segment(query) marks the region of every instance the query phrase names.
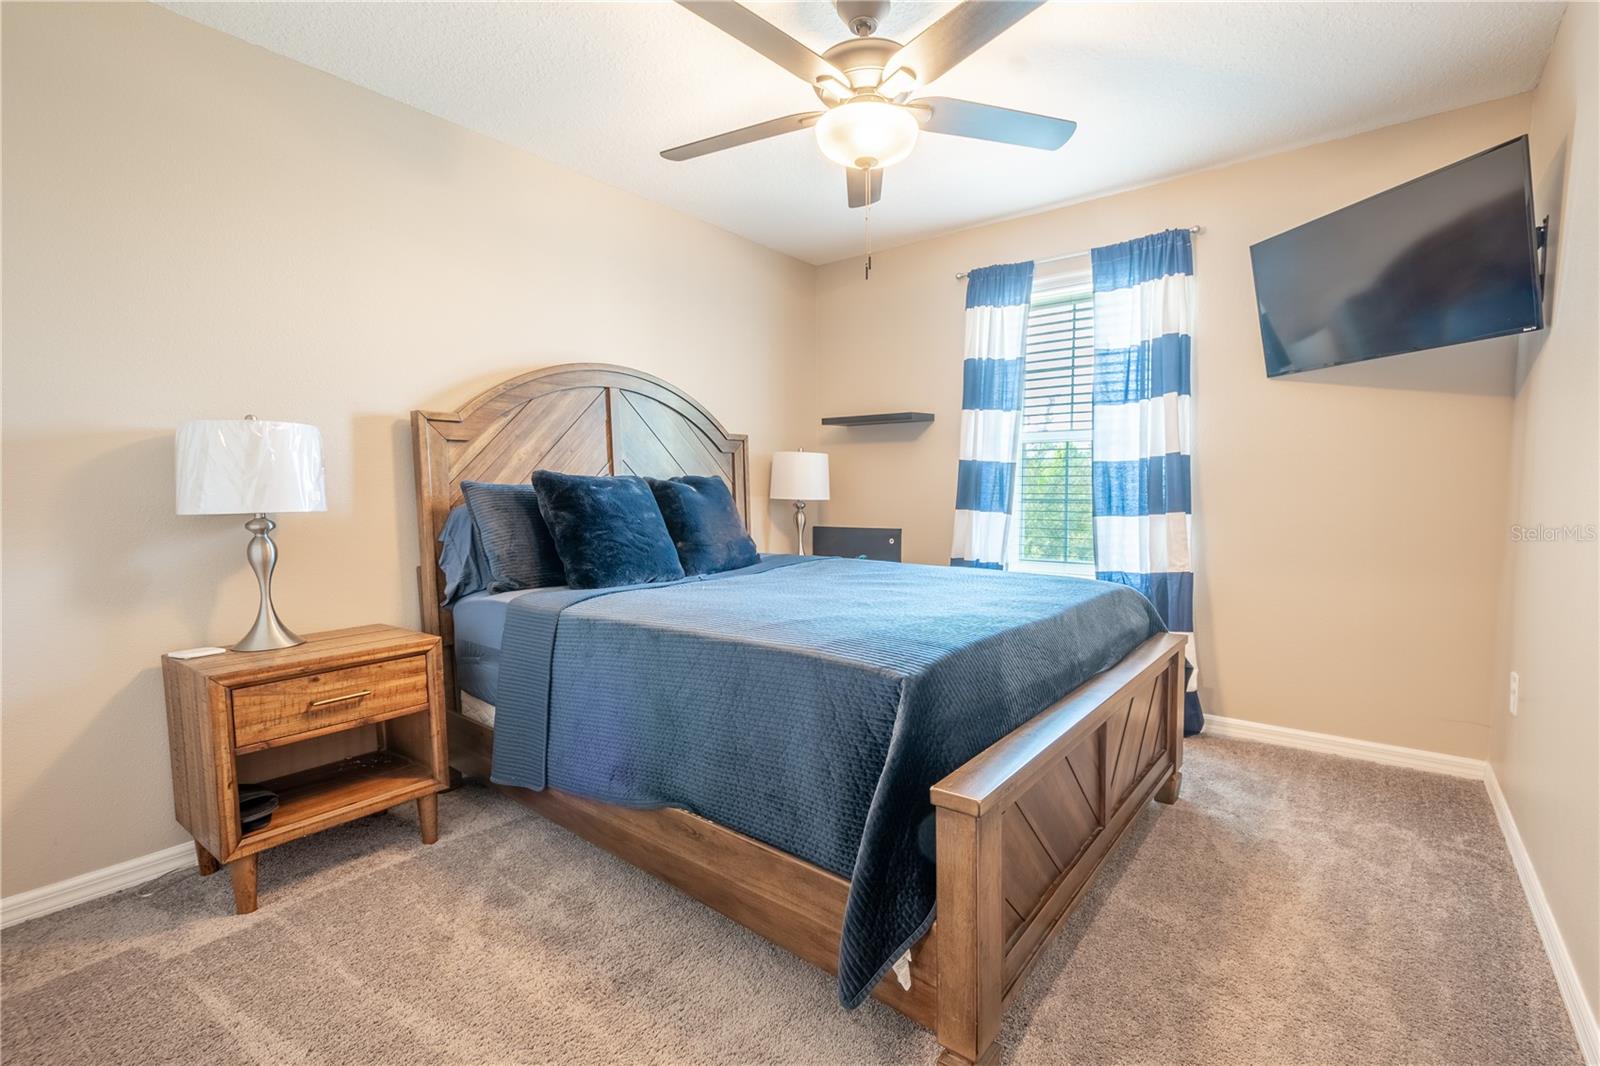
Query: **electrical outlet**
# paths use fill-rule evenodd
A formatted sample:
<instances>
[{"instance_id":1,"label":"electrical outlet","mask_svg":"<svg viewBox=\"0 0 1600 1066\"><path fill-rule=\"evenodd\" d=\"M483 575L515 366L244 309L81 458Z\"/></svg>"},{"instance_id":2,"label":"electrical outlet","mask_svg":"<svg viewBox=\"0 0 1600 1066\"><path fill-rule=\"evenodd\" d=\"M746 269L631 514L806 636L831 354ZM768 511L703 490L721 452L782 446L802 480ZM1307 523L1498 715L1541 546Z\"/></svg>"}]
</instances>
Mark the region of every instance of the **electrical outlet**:
<instances>
[{"instance_id":1,"label":"electrical outlet","mask_svg":"<svg viewBox=\"0 0 1600 1066\"><path fill-rule=\"evenodd\" d=\"M1519 676L1516 671L1512 671L1509 676L1509 711L1512 716L1517 716L1518 712L1519 684Z\"/></svg>"}]
</instances>

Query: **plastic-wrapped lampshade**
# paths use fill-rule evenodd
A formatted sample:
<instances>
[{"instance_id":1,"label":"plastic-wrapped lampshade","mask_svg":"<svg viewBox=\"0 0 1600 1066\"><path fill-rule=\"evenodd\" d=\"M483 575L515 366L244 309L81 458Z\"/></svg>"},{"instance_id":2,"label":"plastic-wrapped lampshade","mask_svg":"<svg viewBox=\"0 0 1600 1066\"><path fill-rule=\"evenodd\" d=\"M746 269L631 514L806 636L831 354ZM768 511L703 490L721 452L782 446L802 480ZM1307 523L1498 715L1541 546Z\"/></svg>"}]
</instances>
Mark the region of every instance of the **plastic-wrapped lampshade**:
<instances>
[{"instance_id":1,"label":"plastic-wrapped lampshade","mask_svg":"<svg viewBox=\"0 0 1600 1066\"><path fill-rule=\"evenodd\" d=\"M176 509L178 514L264 514L326 510L320 431L314 425L247 419L190 421L179 427L176 437Z\"/></svg>"},{"instance_id":2,"label":"plastic-wrapped lampshade","mask_svg":"<svg viewBox=\"0 0 1600 1066\"><path fill-rule=\"evenodd\" d=\"M887 102L874 100L857 100L844 103L824 113L814 127L820 151L831 160L848 168L882 168L902 160L910 153L916 142L919 126L910 110Z\"/></svg>"},{"instance_id":3,"label":"plastic-wrapped lampshade","mask_svg":"<svg viewBox=\"0 0 1600 1066\"><path fill-rule=\"evenodd\" d=\"M769 496L773 499L785 500L824 501L829 500L829 481L828 458L827 453L796 451L774 452Z\"/></svg>"}]
</instances>

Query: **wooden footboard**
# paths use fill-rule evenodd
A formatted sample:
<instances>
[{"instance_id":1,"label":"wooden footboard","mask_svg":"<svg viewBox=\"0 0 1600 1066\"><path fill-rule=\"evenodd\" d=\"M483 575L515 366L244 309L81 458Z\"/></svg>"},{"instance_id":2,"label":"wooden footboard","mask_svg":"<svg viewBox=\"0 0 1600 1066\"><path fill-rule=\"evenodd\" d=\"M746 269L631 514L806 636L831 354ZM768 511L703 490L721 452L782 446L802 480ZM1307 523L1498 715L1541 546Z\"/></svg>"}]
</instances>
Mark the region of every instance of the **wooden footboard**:
<instances>
[{"instance_id":1,"label":"wooden footboard","mask_svg":"<svg viewBox=\"0 0 1600 1066\"><path fill-rule=\"evenodd\" d=\"M932 787L937 814L938 963L936 1025L944 1066L964 1066L992 1061L1000 1018L1039 952L1065 919L1145 801L1152 797L1170 803L1176 800L1181 777L1183 672L1183 639L1165 633L1146 642L1115 667L1096 678Z\"/></svg>"}]
</instances>

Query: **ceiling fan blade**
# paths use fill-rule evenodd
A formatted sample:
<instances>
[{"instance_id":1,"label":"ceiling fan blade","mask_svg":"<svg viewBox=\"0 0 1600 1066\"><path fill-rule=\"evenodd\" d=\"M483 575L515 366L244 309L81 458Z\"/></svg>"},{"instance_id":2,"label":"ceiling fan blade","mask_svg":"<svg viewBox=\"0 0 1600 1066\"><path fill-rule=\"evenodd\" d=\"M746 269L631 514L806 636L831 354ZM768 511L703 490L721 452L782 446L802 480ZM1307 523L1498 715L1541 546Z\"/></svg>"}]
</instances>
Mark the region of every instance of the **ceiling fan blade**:
<instances>
[{"instance_id":1,"label":"ceiling fan blade","mask_svg":"<svg viewBox=\"0 0 1600 1066\"><path fill-rule=\"evenodd\" d=\"M1073 121L953 98L930 97L913 100L909 105L914 111L927 111L927 117L921 123L924 131L991 141L1047 150L1059 149L1073 135L1077 124Z\"/></svg>"},{"instance_id":2,"label":"ceiling fan blade","mask_svg":"<svg viewBox=\"0 0 1600 1066\"><path fill-rule=\"evenodd\" d=\"M975 52L1042 4L1044 0L966 0L900 50L884 68L886 74L893 74L897 68L906 67L913 71L919 85L926 86Z\"/></svg>"},{"instance_id":3,"label":"ceiling fan blade","mask_svg":"<svg viewBox=\"0 0 1600 1066\"><path fill-rule=\"evenodd\" d=\"M663 158L673 161L682 161L813 126L823 112L817 111L796 114L770 120L703 139L660 152Z\"/></svg>"},{"instance_id":4,"label":"ceiling fan blade","mask_svg":"<svg viewBox=\"0 0 1600 1066\"><path fill-rule=\"evenodd\" d=\"M832 78L848 85L846 77L832 65L755 13L732 0L677 0L682 6L813 86L822 78Z\"/></svg>"},{"instance_id":5,"label":"ceiling fan blade","mask_svg":"<svg viewBox=\"0 0 1600 1066\"><path fill-rule=\"evenodd\" d=\"M879 200L881 196L883 169L864 170L857 168L846 168L848 207L855 208L864 207Z\"/></svg>"}]
</instances>

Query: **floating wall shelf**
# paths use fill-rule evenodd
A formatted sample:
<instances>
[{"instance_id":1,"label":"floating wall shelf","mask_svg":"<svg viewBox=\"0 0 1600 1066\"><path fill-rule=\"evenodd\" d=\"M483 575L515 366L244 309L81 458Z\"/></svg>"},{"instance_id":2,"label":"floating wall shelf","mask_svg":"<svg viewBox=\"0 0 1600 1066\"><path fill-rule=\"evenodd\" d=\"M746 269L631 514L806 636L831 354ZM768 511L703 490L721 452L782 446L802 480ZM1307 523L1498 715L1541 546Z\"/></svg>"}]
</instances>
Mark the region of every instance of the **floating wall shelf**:
<instances>
[{"instance_id":1,"label":"floating wall shelf","mask_svg":"<svg viewBox=\"0 0 1600 1066\"><path fill-rule=\"evenodd\" d=\"M821 418L821 424L828 426L857 426L887 424L930 423L934 420L934 414L925 412L893 412L887 413L831 417Z\"/></svg>"}]
</instances>

